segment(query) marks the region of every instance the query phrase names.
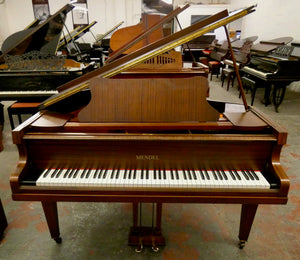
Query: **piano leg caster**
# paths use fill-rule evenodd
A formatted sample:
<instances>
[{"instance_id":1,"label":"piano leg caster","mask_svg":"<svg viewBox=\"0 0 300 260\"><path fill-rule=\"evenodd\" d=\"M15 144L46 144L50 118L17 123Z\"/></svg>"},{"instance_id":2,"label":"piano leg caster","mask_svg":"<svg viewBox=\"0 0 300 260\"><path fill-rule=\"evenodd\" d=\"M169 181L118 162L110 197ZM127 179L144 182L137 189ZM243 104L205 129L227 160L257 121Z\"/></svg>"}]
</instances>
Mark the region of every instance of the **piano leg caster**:
<instances>
[{"instance_id":1,"label":"piano leg caster","mask_svg":"<svg viewBox=\"0 0 300 260\"><path fill-rule=\"evenodd\" d=\"M60 237L56 238L53 238L57 244L61 244L62 242L62 238Z\"/></svg>"},{"instance_id":2,"label":"piano leg caster","mask_svg":"<svg viewBox=\"0 0 300 260\"><path fill-rule=\"evenodd\" d=\"M143 250L143 245L142 240L140 237L140 242L138 246L135 250L136 253L141 253Z\"/></svg>"},{"instance_id":3,"label":"piano leg caster","mask_svg":"<svg viewBox=\"0 0 300 260\"><path fill-rule=\"evenodd\" d=\"M242 249L245 247L246 241L242 240L240 240L239 244L239 248Z\"/></svg>"}]
</instances>

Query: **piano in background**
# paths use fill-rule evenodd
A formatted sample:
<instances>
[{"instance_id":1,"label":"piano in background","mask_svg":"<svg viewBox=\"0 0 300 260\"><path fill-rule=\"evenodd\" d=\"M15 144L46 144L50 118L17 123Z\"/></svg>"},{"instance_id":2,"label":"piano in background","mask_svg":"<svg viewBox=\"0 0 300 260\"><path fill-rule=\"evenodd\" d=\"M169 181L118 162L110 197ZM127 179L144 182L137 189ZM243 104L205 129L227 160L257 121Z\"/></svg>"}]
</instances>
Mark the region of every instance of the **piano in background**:
<instances>
[{"instance_id":1,"label":"piano in background","mask_svg":"<svg viewBox=\"0 0 300 260\"><path fill-rule=\"evenodd\" d=\"M232 43L232 47L234 52L234 56L236 61L236 64L240 70L242 67L250 62L250 55L253 44L257 39L259 37L255 36L251 36L246 38L237 40L233 42ZM229 65L227 66L233 67L233 63L232 58L230 54L226 55L223 61L224 65Z\"/></svg>"},{"instance_id":2,"label":"piano in background","mask_svg":"<svg viewBox=\"0 0 300 260\"><path fill-rule=\"evenodd\" d=\"M215 35L203 35L187 43L182 45L183 61L192 61L192 63L195 59L198 63L199 60L199 57L203 56L203 55L202 51L209 47L215 39Z\"/></svg>"},{"instance_id":3,"label":"piano in background","mask_svg":"<svg viewBox=\"0 0 300 260\"><path fill-rule=\"evenodd\" d=\"M107 79L137 64L174 48L213 29L227 24L254 11L253 6L231 15L225 10L181 31L160 40L61 86L58 93L40 105L41 111L13 130L13 141L18 147L21 158L10 178L13 200L41 201L52 238L57 242L61 242L58 223L57 202L63 201L96 202L133 202L133 225L129 238L129 245L151 245L156 252L158 246L164 244L161 228L162 203L234 203L242 205L239 236L241 249L245 245L259 204L286 204L289 187L289 180L279 162L281 148L286 143L287 133L279 126L253 108L246 106L247 111L234 113L229 110L237 105L219 102L207 101L208 81L206 77L175 78L168 80L159 78L133 79ZM156 218L152 227L139 226L138 204L146 202L157 203ZM87 97L86 105L82 104L71 105L75 95L81 100Z\"/></svg>"},{"instance_id":4,"label":"piano in background","mask_svg":"<svg viewBox=\"0 0 300 260\"><path fill-rule=\"evenodd\" d=\"M252 94L252 105L254 100L256 88L265 88L264 101L266 106L272 102L277 112L278 112L278 108L284 99L286 88L291 82L300 80L300 63L299 46L287 45L282 42L276 46L272 40L271 44L264 44L260 43L260 48L255 47L255 54L252 54L250 63L246 66L242 68L243 75L242 80L245 87L250 87ZM265 53L261 50L271 50L273 51Z\"/></svg>"},{"instance_id":5,"label":"piano in background","mask_svg":"<svg viewBox=\"0 0 300 260\"><path fill-rule=\"evenodd\" d=\"M2 46L2 53L0 56L0 101L7 100L11 100L31 102L39 102L44 100L57 92L55 88L83 74L92 67L67 59L63 56L56 55L57 48L65 22L67 13L72 10L73 6L67 4L41 24L35 24L24 30L13 34L6 39ZM4 117L3 112L3 105L0 103L0 124L3 124Z\"/></svg>"}]
</instances>

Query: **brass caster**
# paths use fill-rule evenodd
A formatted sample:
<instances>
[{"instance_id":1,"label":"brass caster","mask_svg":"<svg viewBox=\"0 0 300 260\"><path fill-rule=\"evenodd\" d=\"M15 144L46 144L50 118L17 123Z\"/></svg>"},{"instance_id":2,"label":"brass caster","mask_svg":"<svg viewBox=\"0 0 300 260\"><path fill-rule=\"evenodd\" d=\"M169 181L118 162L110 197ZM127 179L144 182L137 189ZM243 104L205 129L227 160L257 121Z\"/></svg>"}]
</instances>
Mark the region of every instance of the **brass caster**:
<instances>
[{"instance_id":1,"label":"brass caster","mask_svg":"<svg viewBox=\"0 0 300 260\"><path fill-rule=\"evenodd\" d=\"M136 253L141 253L143 250L143 244L140 244L135 250Z\"/></svg>"},{"instance_id":2,"label":"brass caster","mask_svg":"<svg viewBox=\"0 0 300 260\"><path fill-rule=\"evenodd\" d=\"M153 247L152 245L152 249L156 254L159 250L159 248L154 245Z\"/></svg>"},{"instance_id":3,"label":"brass caster","mask_svg":"<svg viewBox=\"0 0 300 260\"><path fill-rule=\"evenodd\" d=\"M242 240L239 242L239 248L242 249L245 247L246 241Z\"/></svg>"}]
</instances>

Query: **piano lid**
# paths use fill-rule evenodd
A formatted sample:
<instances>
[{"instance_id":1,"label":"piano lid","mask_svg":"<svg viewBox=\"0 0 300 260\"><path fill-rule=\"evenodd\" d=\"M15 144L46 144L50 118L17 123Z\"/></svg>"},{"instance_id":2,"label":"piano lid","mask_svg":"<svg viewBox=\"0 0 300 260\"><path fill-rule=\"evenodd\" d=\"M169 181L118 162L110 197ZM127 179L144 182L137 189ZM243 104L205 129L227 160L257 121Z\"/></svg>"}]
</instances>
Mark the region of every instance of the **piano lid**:
<instances>
[{"instance_id":1,"label":"piano lid","mask_svg":"<svg viewBox=\"0 0 300 260\"><path fill-rule=\"evenodd\" d=\"M5 60L5 55L21 55L28 52L33 51L40 51L47 54L55 54L56 52L58 43L62 32L66 17L67 13L75 7L73 5L67 4L53 15L48 18L45 22L41 24L31 28L17 32L8 37L3 43L1 51L2 51L2 55L0 57L0 63L3 63Z\"/></svg>"},{"instance_id":2,"label":"piano lid","mask_svg":"<svg viewBox=\"0 0 300 260\"><path fill-rule=\"evenodd\" d=\"M260 41L259 43L252 46L251 50L257 52L267 53L274 50L279 46L281 45L285 45L289 43L293 40L293 37L279 37L281 38L277 38L267 41Z\"/></svg>"},{"instance_id":3,"label":"piano lid","mask_svg":"<svg viewBox=\"0 0 300 260\"><path fill-rule=\"evenodd\" d=\"M226 10L202 20L197 23L178 32L168 36L160 40L146 46L134 52L116 60L98 69L84 75L58 88L59 94L55 95L42 103L39 108L51 110L50 106L57 104L89 87L89 83L91 79L96 77L109 78L133 67L147 60L173 49L178 46L190 41L212 30L225 25L246 15L255 11L254 6L250 6L249 8L243 9L234 14L228 15L228 11Z\"/></svg>"}]
</instances>

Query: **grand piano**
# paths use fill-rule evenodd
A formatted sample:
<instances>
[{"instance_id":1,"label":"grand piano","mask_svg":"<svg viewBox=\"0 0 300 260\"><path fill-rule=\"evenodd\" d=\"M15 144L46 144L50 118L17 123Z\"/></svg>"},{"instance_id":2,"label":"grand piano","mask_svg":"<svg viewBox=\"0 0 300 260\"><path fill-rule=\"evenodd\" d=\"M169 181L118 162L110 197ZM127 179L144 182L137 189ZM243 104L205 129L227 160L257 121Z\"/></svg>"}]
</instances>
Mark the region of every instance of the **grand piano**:
<instances>
[{"instance_id":1,"label":"grand piano","mask_svg":"<svg viewBox=\"0 0 300 260\"><path fill-rule=\"evenodd\" d=\"M7 100L14 100L24 102L41 102L57 92L55 88L85 73L91 67L78 62L66 59L63 55L56 55L57 48L63 28L65 23L66 15L73 9L72 5L67 4L41 24L34 23L23 30L10 35L4 42L1 49L0 62L0 77L1 81L0 88L0 101ZM3 106L0 102L0 125L3 123Z\"/></svg>"},{"instance_id":2,"label":"grand piano","mask_svg":"<svg viewBox=\"0 0 300 260\"><path fill-rule=\"evenodd\" d=\"M241 249L245 245L259 204L286 204L290 182L279 162L281 148L286 142L287 132L253 107L206 100L209 89L207 77L174 78L167 80L163 78L145 78L131 79L109 78L145 60L160 54L216 28L227 24L254 11L253 6L230 15L225 10L183 30L140 49L60 87L58 93L40 105L41 111L13 130L13 141L18 147L20 159L10 179L13 199L23 201L41 201L51 235L57 243L61 243L56 202L76 201L81 202L128 202L133 204L133 225L130 231L128 244L138 246L139 252L145 244L151 246L155 252L165 241L162 234L161 222L163 203L233 203L242 205L239 236ZM141 226L138 211L140 203L156 203L156 216L153 227ZM82 103L73 105L77 95Z\"/></svg>"},{"instance_id":3,"label":"grand piano","mask_svg":"<svg viewBox=\"0 0 300 260\"><path fill-rule=\"evenodd\" d=\"M264 98L263 102L267 105L271 103L271 98L276 111L278 112L278 108L284 99L286 88L291 82L300 80L299 69L300 71L300 65L299 46L287 45L282 43L275 46L271 44L272 51L265 53L259 52L252 55L250 63L246 66L242 68L243 74L243 81L246 86L248 85L252 90L252 103L253 105L256 89L261 87L265 88ZM270 48L270 44L265 44L266 47ZM259 51L259 47L256 47L255 51ZM263 45L261 42L259 46Z\"/></svg>"}]
</instances>

